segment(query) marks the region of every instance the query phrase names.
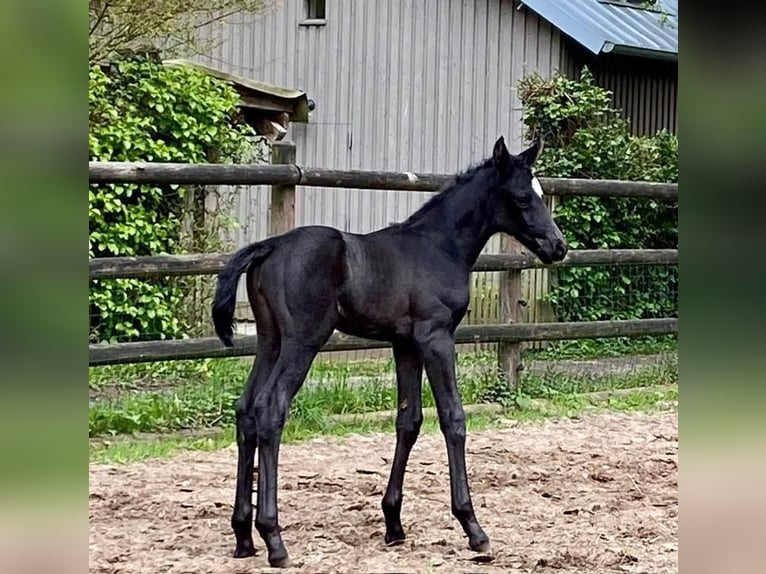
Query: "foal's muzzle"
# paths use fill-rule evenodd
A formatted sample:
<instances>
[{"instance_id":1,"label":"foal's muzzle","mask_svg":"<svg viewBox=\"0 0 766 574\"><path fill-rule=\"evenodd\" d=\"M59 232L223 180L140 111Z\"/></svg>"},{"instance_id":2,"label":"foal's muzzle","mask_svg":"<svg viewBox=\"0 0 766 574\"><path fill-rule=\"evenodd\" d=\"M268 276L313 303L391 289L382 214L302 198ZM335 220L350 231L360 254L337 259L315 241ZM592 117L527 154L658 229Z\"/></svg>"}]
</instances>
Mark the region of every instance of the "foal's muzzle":
<instances>
[{"instance_id":1,"label":"foal's muzzle","mask_svg":"<svg viewBox=\"0 0 766 574\"><path fill-rule=\"evenodd\" d=\"M544 264L548 264L560 261L564 259L568 251L568 247L563 237L554 237L535 241L538 248L536 251L538 256Z\"/></svg>"}]
</instances>

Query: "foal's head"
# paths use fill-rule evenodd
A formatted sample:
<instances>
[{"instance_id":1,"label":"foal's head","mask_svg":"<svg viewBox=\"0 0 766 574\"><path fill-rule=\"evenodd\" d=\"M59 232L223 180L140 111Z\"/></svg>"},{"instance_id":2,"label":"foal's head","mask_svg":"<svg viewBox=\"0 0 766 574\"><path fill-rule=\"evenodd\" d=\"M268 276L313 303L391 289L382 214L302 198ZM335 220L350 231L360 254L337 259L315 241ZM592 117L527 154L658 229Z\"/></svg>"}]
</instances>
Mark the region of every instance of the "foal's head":
<instances>
[{"instance_id":1,"label":"foal's head","mask_svg":"<svg viewBox=\"0 0 766 574\"><path fill-rule=\"evenodd\" d=\"M494 221L497 229L514 237L546 264L562 260L566 255L568 248L562 233L554 221L543 200L543 190L533 172L533 165L543 148L539 139L532 146L518 155L510 155L502 136L495 143L492 160L497 173L497 182L493 194L496 200L494 212Z\"/></svg>"}]
</instances>

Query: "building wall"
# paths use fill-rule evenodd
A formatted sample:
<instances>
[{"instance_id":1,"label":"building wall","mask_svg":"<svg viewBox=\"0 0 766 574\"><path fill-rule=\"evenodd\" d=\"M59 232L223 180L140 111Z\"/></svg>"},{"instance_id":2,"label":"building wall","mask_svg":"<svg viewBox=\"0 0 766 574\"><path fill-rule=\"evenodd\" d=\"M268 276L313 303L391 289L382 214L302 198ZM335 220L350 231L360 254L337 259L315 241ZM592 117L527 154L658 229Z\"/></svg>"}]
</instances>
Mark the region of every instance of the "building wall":
<instances>
[{"instance_id":1,"label":"building wall","mask_svg":"<svg viewBox=\"0 0 766 574\"><path fill-rule=\"evenodd\" d=\"M559 33L527 10L516 11L511 0L436 1L328 0L326 26L301 27L306 2L283 0L280 9L264 16L227 25L223 33L228 40L202 62L233 73L304 90L317 103L309 124L293 124L287 137L296 142L298 164L341 169L383 169L434 172L456 172L488 156L496 138L503 133L514 151L522 148L521 107L513 87L526 70L548 74L559 65ZM403 218L428 199L428 194L393 192L304 189L298 202L296 216L298 224L325 223L351 231L366 232ZM263 236L261 225L253 237ZM266 213L257 213L259 221Z\"/></svg>"},{"instance_id":2,"label":"building wall","mask_svg":"<svg viewBox=\"0 0 766 574\"><path fill-rule=\"evenodd\" d=\"M514 87L524 73L537 72L546 76L558 69L562 50L558 31L526 9L517 10L512 0L327 0L325 26L301 26L307 15L305 1L283 0L274 11L226 24L212 33L227 39L199 61L231 73L305 91L317 103L309 124L292 124L287 136L297 144L297 162L301 165L341 169L375 169L449 173L459 171L489 156L496 138L503 133L513 153L522 149L521 106ZM296 225L323 224L354 232L367 232L406 218L432 195L427 193L309 188L298 188L296 203ZM240 188L234 206L241 227L234 237L238 246L265 237L267 231L268 189ZM492 321L496 314L491 305L472 305L471 322ZM495 236L484 252L498 252L500 238ZM496 273L481 279L496 285ZM243 289L239 290L240 301L247 300Z\"/></svg>"}]
</instances>

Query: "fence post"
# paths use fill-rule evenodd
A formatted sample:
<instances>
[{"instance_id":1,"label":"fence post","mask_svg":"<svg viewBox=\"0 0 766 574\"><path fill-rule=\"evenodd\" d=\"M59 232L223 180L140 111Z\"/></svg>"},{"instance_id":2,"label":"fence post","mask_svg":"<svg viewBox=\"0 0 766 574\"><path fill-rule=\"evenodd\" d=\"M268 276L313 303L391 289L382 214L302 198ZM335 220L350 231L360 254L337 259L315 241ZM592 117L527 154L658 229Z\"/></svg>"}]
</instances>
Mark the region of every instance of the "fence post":
<instances>
[{"instance_id":1,"label":"fence post","mask_svg":"<svg viewBox=\"0 0 766 574\"><path fill-rule=\"evenodd\" d=\"M272 185L271 190L271 196L269 212L269 236L279 235L295 228L295 185ZM296 164L296 147L294 143L289 141L279 141L272 144L272 164Z\"/></svg>"},{"instance_id":2,"label":"fence post","mask_svg":"<svg viewBox=\"0 0 766 574\"><path fill-rule=\"evenodd\" d=\"M521 269L512 269L502 273L499 292L500 298L500 322L506 324L521 322L522 289L521 276ZM499 368L507 375L510 389L515 391L518 387L521 362L521 342L499 342L498 347ZM509 254L513 254L522 252L521 245L513 238L504 234L502 244L502 252Z\"/></svg>"}]
</instances>

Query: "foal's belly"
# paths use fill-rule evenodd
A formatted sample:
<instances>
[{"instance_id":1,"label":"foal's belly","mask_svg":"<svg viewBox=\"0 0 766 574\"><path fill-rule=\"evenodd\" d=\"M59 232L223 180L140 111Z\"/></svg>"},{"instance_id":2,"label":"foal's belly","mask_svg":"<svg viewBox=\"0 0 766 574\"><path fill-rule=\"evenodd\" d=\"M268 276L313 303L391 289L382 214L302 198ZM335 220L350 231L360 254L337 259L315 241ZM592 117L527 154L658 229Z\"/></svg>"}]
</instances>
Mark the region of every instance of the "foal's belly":
<instances>
[{"instance_id":1,"label":"foal's belly","mask_svg":"<svg viewBox=\"0 0 766 574\"><path fill-rule=\"evenodd\" d=\"M338 317L337 329L345 333L356 336L379 340L391 341L398 338L409 338L412 334L412 322L405 308L385 301L354 301L347 298L341 297L337 303Z\"/></svg>"}]
</instances>

